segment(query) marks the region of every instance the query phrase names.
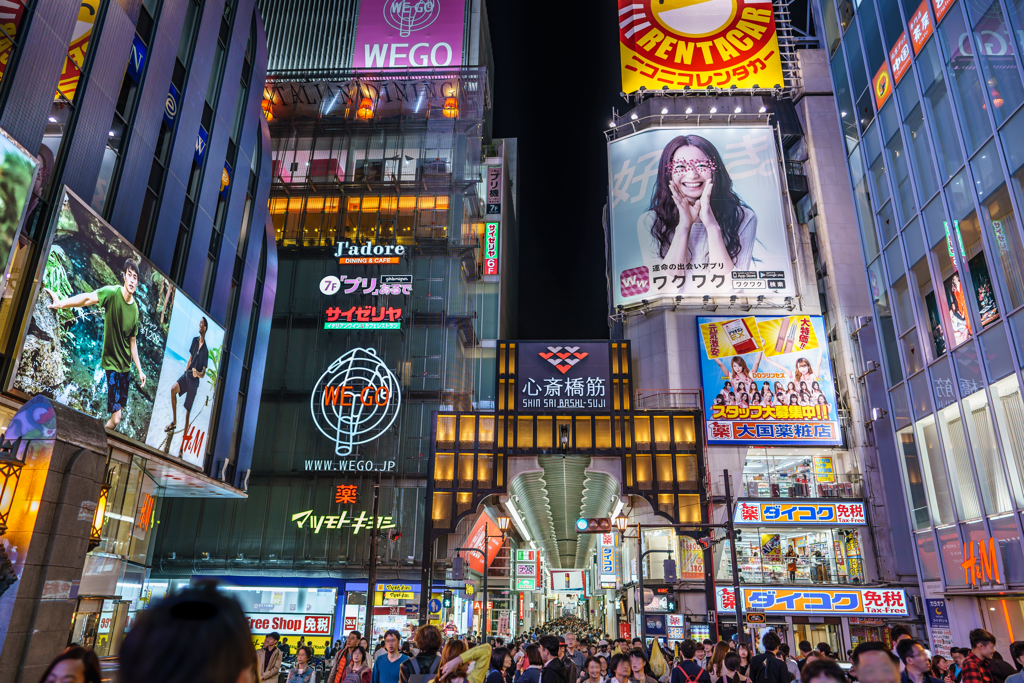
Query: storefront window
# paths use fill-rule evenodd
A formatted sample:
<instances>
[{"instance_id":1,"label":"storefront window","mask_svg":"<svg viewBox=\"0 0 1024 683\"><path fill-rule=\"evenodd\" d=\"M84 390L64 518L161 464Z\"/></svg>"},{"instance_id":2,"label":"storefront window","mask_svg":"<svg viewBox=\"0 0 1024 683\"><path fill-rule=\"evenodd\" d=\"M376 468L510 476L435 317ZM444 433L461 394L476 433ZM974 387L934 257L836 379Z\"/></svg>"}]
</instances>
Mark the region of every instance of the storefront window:
<instances>
[{"instance_id":1,"label":"storefront window","mask_svg":"<svg viewBox=\"0 0 1024 683\"><path fill-rule=\"evenodd\" d=\"M920 300L924 305L924 314L921 319L927 323L927 338L930 339L929 349L933 357L938 357L945 353L946 349L943 321L939 311L928 263L927 257L921 257L911 268L911 276L920 296Z\"/></svg>"},{"instance_id":2,"label":"storefront window","mask_svg":"<svg viewBox=\"0 0 1024 683\"><path fill-rule=\"evenodd\" d=\"M921 473L920 463L911 428L907 428L898 433L900 450L903 457L904 475L907 486L908 499L911 504L911 515L915 530L926 528L930 525L927 507L927 500L925 492L925 483Z\"/></svg>"},{"instance_id":3,"label":"storefront window","mask_svg":"<svg viewBox=\"0 0 1024 683\"><path fill-rule=\"evenodd\" d=\"M824 583L859 584L864 582L860 531L851 529L791 530L778 530L767 528L745 528L737 531L736 554L742 583L789 583L820 584ZM719 559L718 581L731 579L731 557L727 548Z\"/></svg>"},{"instance_id":4,"label":"storefront window","mask_svg":"<svg viewBox=\"0 0 1024 683\"><path fill-rule=\"evenodd\" d=\"M981 517L981 508L974 482L966 438L958 405L954 404L939 412L940 419L938 421L947 458L958 518L962 520L973 520Z\"/></svg>"},{"instance_id":5,"label":"storefront window","mask_svg":"<svg viewBox=\"0 0 1024 683\"><path fill-rule=\"evenodd\" d=\"M958 96L954 98L960 113L960 120L967 149L970 154L979 148L992 133L985 109L985 96L982 92L978 71L973 59L970 43L962 38L968 33L960 8L954 7L948 13L938 28L939 43L943 49L947 71Z\"/></svg>"},{"instance_id":6,"label":"storefront window","mask_svg":"<svg viewBox=\"0 0 1024 683\"><path fill-rule=\"evenodd\" d=\"M936 528L939 544L939 554L947 587L954 586L966 586L964 571L961 565L963 561L963 547L955 526Z\"/></svg>"},{"instance_id":7,"label":"storefront window","mask_svg":"<svg viewBox=\"0 0 1024 683\"><path fill-rule=\"evenodd\" d=\"M925 419L918 421L915 426L923 467L924 480L932 519L938 524L946 524L953 522L952 507L949 492L947 475L941 452L938 433L934 416L930 416Z\"/></svg>"},{"instance_id":8,"label":"storefront window","mask_svg":"<svg viewBox=\"0 0 1024 683\"><path fill-rule=\"evenodd\" d=\"M1011 597L1005 598L984 598L983 604L987 613L987 626L991 633L996 636L997 642L1002 643L1011 643L1024 631L1024 599Z\"/></svg>"},{"instance_id":9,"label":"storefront window","mask_svg":"<svg viewBox=\"0 0 1024 683\"><path fill-rule=\"evenodd\" d=\"M860 474L839 473L842 468L843 454L826 449L801 449L797 450L752 448L747 452L743 478L743 493L748 498L790 498L859 497L861 493Z\"/></svg>"},{"instance_id":10,"label":"storefront window","mask_svg":"<svg viewBox=\"0 0 1024 683\"><path fill-rule=\"evenodd\" d=\"M955 125L944 76L938 53L937 40L931 40L917 57L917 64L925 97L924 106L932 127L933 143L932 148L940 159L940 170L944 172L944 179L952 178L963 164L964 160L959 145L959 135Z\"/></svg>"},{"instance_id":11,"label":"storefront window","mask_svg":"<svg viewBox=\"0 0 1024 683\"><path fill-rule=\"evenodd\" d=\"M1003 571L1006 575L1003 579L1004 583L1020 585L1024 582L1024 554L1022 550L1020 535L1015 520L1014 514L997 517L993 517L989 519L993 537L998 544L1003 566Z\"/></svg>"},{"instance_id":12,"label":"storefront window","mask_svg":"<svg viewBox=\"0 0 1024 683\"><path fill-rule=\"evenodd\" d=\"M930 530L917 533L915 537L920 565L921 576L924 581L939 580L941 577L938 564L938 559L936 551L934 538Z\"/></svg>"},{"instance_id":13,"label":"storefront window","mask_svg":"<svg viewBox=\"0 0 1024 683\"><path fill-rule=\"evenodd\" d=\"M984 391L980 391L964 399L964 413L967 417L967 428L974 456L974 461L981 488L982 497L986 511L990 514L1009 511L1012 507L1008 490L1002 468L1002 459L998 450L989 412L987 396Z\"/></svg>"},{"instance_id":14,"label":"storefront window","mask_svg":"<svg viewBox=\"0 0 1024 683\"><path fill-rule=\"evenodd\" d=\"M972 52L978 56L991 109L997 126L1003 123L1009 115L1013 113L1024 99L1024 91L1014 57L1013 40L1010 36L998 0L984 0L974 3L964 3L974 27L973 34L974 40Z\"/></svg>"},{"instance_id":15,"label":"storefront window","mask_svg":"<svg viewBox=\"0 0 1024 683\"><path fill-rule=\"evenodd\" d=\"M994 409L1000 439L1004 452L1014 494L1018 507L1024 507L1024 404L1016 376L1012 375L992 385Z\"/></svg>"},{"instance_id":16,"label":"storefront window","mask_svg":"<svg viewBox=\"0 0 1024 683\"><path fill-rule=\"evenodd\" d=\"M917 180L919 200L923 203L933 196L940 186L935 174L935 160L925 126L923 110L919 101L913 78L903 80L897 90L898 100L908 141L908 148L912 156Z\"/></svg>"}]
</instances>

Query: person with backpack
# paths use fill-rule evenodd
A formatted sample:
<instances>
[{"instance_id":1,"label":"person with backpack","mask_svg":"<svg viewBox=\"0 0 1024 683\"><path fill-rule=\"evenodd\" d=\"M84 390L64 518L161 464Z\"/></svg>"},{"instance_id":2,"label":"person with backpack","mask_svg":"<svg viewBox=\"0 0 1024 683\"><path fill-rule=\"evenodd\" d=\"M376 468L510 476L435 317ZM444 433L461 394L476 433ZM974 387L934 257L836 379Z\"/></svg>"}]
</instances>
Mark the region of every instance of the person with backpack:
<instances>
[{"instance_id":1,"label":"person with backpack","mask_svg":"<svg viewBox=\"0 0 1024 683\"><path fill-rule=\"evenodd\" d=\"M693 640L687 639L681 644L679 649L682 661L672 669L670 683L711 683L711 678L707 671L698 663L694 659L698 646Z\"/></svg>"},{"instance_id":2,"label":"person with backpack","mask_svg":"<svg viewBox=\"0 0 1024 683\"><path fill-rule=\"evenodd\" d=\"M418 627L413 639L419 653L401 665L400 672L400 683L424 683L435 678L440 662L438 653L443 643L442 635L436 626L429 625Z\"/></svg>"},{"instance_id":3,"label":"person with backpack","mask_svg":"<svg viewBox=\"0 0 1024 683\"><path fill-rule=\"evenodd\" d=\"M769 631L762 637L762 642L765 652L754 657L751 661L749 674L751 683L790 683L792 677L786 664L778 658L778 652L781 641L778 635L773 631Z\"/></svg>"}]
</instances>

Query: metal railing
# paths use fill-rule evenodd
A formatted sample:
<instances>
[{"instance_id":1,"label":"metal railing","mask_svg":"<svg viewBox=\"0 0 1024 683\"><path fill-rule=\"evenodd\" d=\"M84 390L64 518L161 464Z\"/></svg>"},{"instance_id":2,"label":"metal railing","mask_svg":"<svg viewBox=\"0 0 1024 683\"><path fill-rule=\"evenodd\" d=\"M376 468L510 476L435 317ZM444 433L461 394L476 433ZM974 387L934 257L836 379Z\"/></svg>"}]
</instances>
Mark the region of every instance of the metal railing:
<instances>
[{"instance_id":1,"label":"metal railing","mask_svg":"<svg viewBox=\"0 0 1024 683\"><path fill-rule=\"evenodd\" d=\"M701 389L679 389L677 390L658 390L636 391L634 397L635 407L640 410L669 409L698 409L702 408Z\"/></svg>"},{"instance_id":2,"label":"metal railing","mask_svg":"<svg viewBox=\"0 0 1024 683\"><path fill-rule=\"evenodd\" d=\"M764 474L744 474L742 492L745 497L753 498L862 498L862 477L858 474L846 474L816 475L811 472L796 474L772 473Z\"/></svg>"}]
</instances>

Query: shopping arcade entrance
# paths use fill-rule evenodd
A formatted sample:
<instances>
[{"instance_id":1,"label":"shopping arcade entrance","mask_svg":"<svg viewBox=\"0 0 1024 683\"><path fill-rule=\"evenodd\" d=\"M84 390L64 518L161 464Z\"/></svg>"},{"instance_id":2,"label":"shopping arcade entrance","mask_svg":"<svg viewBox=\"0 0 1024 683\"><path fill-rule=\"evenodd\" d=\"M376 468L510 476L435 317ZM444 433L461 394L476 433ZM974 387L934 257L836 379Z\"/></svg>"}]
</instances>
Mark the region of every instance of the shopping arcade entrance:
<instances>
[{"instance_id":1,"label":"shopping arcade entrance","mask_svg":"<svg viewBox=\"0 0 1024 683\"><path fill-rule=\"evenodd\" d=\"M555 569L584 568L595 536L576 534L574 524L579 517L610 517L619 496L640 496L666 523L707 522L708 501L699 396L694 394L679 407L646 409L635 404L631 375L632 365L629 341L547 342L497 342L496 412L436 413L432 430L422 571L423 586L443 581L456 546L451 542L460 521L476 513L482 504L515 501L527 531L545 555L545 565ZM427 623L426 590L420 606L420 623Z\"/></svg>"}]
</instances>

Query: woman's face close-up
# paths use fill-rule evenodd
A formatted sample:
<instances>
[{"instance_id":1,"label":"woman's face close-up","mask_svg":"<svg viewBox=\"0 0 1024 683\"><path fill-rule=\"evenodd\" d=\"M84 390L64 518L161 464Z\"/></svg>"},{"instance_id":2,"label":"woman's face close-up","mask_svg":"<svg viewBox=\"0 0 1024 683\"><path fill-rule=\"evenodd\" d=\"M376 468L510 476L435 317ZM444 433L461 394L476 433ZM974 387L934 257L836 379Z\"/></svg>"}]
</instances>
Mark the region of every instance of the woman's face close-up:
<instances>
[{"instance_id":1,"label":"woman's face close-up","mask_svg":"<svg viewBox=\"0 0 1024 683\"><path fill-rule=\"evenodd\" d=\"M679 182L684 196L693 199L699 198L703 192L705 183L712 178L716 167L707 156L698 148L692 145L683 145L673 154L671 164L672 180Z\"/></svg>"}]
</instances>

